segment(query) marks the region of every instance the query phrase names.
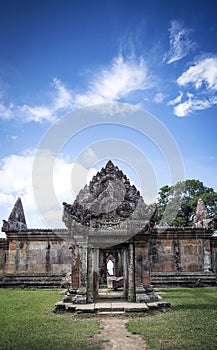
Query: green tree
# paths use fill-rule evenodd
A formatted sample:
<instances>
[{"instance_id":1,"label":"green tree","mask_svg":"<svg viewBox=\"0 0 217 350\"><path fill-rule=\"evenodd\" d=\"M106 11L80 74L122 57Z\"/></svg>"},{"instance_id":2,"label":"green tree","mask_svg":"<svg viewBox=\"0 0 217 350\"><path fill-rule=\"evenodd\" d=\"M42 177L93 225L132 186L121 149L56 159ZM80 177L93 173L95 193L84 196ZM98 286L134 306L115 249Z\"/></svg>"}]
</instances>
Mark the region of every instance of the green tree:
<instances>
[{"instance_id":1,"label":"green tree","mask_svg":"<svg viewBox=\"0 0 217 350\"><path fill-rule=\"evenodd\" d=\"M180 182L173 186L164 186L159 190L158 205L158 224L162 225L171 226L192 226L193 222L193 218L195 214L197 205L198 199L202 199L207 209L208 215L216 221L217 215L217 193L211 188L204 185L201 181L193 179Z\"/></svg>"}]
</instances>

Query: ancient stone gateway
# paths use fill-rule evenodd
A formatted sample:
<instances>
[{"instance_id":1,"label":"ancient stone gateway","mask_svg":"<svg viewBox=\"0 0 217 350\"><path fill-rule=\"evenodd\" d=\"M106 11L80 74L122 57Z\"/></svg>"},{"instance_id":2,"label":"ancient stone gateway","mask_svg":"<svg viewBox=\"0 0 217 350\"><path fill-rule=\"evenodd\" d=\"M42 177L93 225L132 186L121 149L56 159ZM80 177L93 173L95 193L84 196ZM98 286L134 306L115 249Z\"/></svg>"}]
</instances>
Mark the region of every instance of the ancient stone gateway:
<instances>
[{"instance_id":1,"label":"ancient stone gateway","mask_svg":"<svg viewBox=\"0 0 217 350\"><path fill-rule=\"evenodd\" d=\"M64 203L63 221L67 227L70 233L72 241L72 289L77 291L77 302L85 302L89 303L97 300L98 296L99 287L107 283L107 264L109 260L113 263L114 276L120 281L123 280L123 297L127 300L133 302L137 301L142 298L145 293L145 288L149 288L150 282L150 262L149 258L150 242L150 235L157 217L157 210L155 206L149 206L145 204L139 192L134 185L131 185L129 179L110 160L105 167L93 177L92 181L81 190L73 204ZM76 303L76 296L74 300Z\"/></svg>"},{"instance_id":2,"label":"ancient stone gateway","mask_svg":"<svg viewBox=\"0 0 217 350\"><path fill-rule=\"evenodd\" d=\"M208 217L203 202L199 200L193 227L154 227L157 216L157 210L155 206L150 206L145 204L140 194L121 170L110 161L94 176L90 184L82 189L73 204L63 203L63 218L66 228L62 229L49 229L31 228L27 226L21 199L17 200L13 209L7 220L3 220L2 230L7 237L0 239L0 288L11 287L57 288L64 284L63 279L71 282L74 301L88 303L97 300L102 289L106 284L108 276L107 269L110 273L109 282L113 283L113 287L117 288L121 285L123 289L123 298L127 301L145 301L150 294L150 284L157 287L194 286L198 285L198 281L205 286L211 285L216 287L217 269L217 231L212 228L211 221Z\"/></svg>"}]
</instances>

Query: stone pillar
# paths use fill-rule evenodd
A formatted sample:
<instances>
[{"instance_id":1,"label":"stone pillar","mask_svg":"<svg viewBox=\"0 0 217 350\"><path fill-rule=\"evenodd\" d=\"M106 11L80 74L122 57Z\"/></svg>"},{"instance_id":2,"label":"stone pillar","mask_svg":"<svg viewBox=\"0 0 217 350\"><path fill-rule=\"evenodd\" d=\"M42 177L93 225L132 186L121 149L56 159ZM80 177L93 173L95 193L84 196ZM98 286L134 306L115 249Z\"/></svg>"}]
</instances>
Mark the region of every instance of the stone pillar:
<instances>
[{"instance_id":1,"label":"stone pillar","mask_svg":"<svg viewBox=\"0 0 217 350\"><path fill-rule=\"evenodd\" d=\"M173 243L174 259L174 271L177 273L181 272L181 267L180 260L181 262L180 253L179 241L177 233L178 232L174 232L173 239Z\"/></svg>"},{"instance_id":2,"label":"stone pillar","mask_svg":"<svg viewBox=\"0 0 217 350\"><path fill-rule=\"evenodd\" d=\"M87 288L87 255L87 250L88 250L86 242L83 242L83 243L81 246L79 242L80 263L80 271L79 276L80 274L79 283L80 281L79 286L80 288L85 289Z\"/></svg>"},{"instance_id":3,"label":"stone pillar","mask_svg":"<svg viewBox=\"0 0 217 350\"><path fill-rule=\"evenodd\" d=\"M142 277L143 285L145 286L149 286L150 284L150 271L151 267L150 256L150 235L146 234L148 235L145 235L143 243L144 244L143 249L143 256L142 273Z\"/></svg>"},{"instance_id":4,"label":"stone pillar","mask_svg":"<svg viewBox=\"0 0 217 350\"><path fill-rule=\"evenodd\" d=\"M213 236L211 242L212 259L212 269L215 274L216 272L216 279L217 277L217 238Z\"/></svg>"},{"instance_id":5,"label":"stone pillar","mask_svg":"<svg viewBox=\"0 0 217 350\"><path fill-rule=\"evenodd\" d=\"M136 295L135 294L135 251L134 242L130 242L129 244L128 251L128 301L131 302L135 302Z\"/></svg>"},{"instance_id":6,"label":"stone pillar","mask_svg":"<svg viewBox=\"0 0 217 350\"><path fill-rule=\"evenodd\" d=\"M87 249L87 303L92 303L94 298L93 297L93 248L89 247Z\"/></svg>"},{"instance_id":7,"label":"stone pillar","mask_svg":"<svg viewBox=\"0 0 217 350\"><path fill-rule=\"evenodd\" d=\"M135 253L136 257L135 262L135 278L136 288L138 287L145 286L149 286L150 284L150 269L151 265L150 256L150 235L145 235L144 237L140 237L136 242L135 240Z\"/></svg>"},{"instance_id":8,"label":"stone pillar","mask_svg":"<svg viewBox=\"0 0 217 350\"><path fill-rule=\"evenodd\" d=\"M95 302L98 297L99 281L99 248L94 248L93 253L93 299Z\"/></svg>"},{"instance_id":9,"label":"stone pillar","mask_svg":"<svg viewBox=\"0 0 217 350\"><path fill-rule=\"evenodd\" d=\"M107 270L106 255L104 251L102 250L100 250L99 253L99 283L104 286L105 285L107 285Z\"/></svg>"},{"instance_id":10,"label":"stone pillar","mask_svg":"<svg viewBox=\"0 0 217 350\"><path fill-rule=\"evenodd\" d=\"M88 247L87 250L87 303L91 303L95 301L98 295L99 281L99 250L98 248L94 248Z\"/></svg>"},{"instance_id":11,"label":"stone pillar","mask_svg":"<svg viewBox=\"0 0 217 350\"><path fill-rule=\"evenodd\" d=\"M210 240L204 240L203 243L203 269L205 273L211 271L211 257L210 244Z\"/></svg>"},{"instance_id":12,"label":"stone pillar","mask_svg":"<svg viewBox=\"0 0 217 350\"><path fill-rule=\"evenodd\" d=\"M124 247L123 250L123 290L124 298L127 299L128 299L128 252L127 247Z\"/></svg>"},{"instance_id":13,"label":"stone pillar","mask_svg":"<svg viewBox=\"0 0 217 350\"><path fill-rule=\"evenodd\" d=\"M14 272L17 273L18 273L19 269L20 257L20 245L18 241L16 243L16 252L15 259Z\"/></svg>"},{"instance_id":14,"label":"stone pillar","mask_svg":"<svg viewBox=\"0 0 217 350\"><path fill-rule=\"evenodd\" d=\"M72 244L71 248L72 252L72 261L71 278L72 288L74 289L78 289L80 284L80 259L79 250L77 246L73 244Z\"/></svg>"}]
</instances>

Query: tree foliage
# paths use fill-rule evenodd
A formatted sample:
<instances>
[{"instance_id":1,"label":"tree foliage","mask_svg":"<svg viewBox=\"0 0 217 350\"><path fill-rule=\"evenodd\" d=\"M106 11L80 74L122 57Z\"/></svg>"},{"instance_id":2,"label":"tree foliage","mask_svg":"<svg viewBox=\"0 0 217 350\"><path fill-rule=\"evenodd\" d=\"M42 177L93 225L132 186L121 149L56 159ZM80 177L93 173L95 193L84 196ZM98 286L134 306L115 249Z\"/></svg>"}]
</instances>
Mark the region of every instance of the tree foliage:
<instances>
[{"instance_id":1,"label":"tree foliage","mask_svg":"<svg viewBox=\"0 0 217 350\"><path fill-rule=\"evenodd\" d=\"M180 182L173 186L164 186L159 190L158 205L158 224L161 226L192 226L194 216L196 212L197 203L199 199L202 199L206 207L209 216L214 218L214 221L217 221L217 193L211 188L204 185L201 181L192 179L194 180L187 180Z\"/></svg>"}]
</instances>

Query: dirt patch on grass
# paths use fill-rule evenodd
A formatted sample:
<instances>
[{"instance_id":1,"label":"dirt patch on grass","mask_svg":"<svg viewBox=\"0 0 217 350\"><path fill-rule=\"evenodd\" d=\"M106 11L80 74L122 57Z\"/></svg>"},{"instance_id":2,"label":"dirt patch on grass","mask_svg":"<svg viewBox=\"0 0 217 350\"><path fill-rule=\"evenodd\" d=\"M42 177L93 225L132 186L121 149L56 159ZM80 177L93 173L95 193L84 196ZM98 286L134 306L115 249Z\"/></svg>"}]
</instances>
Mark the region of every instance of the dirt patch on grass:
<instances>
[{"instance_id":1,"label":"dirt patch on grass","mask_svg":"<svg viewBox=\"0 0 217 350\"><path fill-rule=\"evenodd\" d=\"M101 344L101 349L106 350L116 350L114 349L121 350L151 350L147 346L145 342L143 341L139 335L135 335L131 333L126 329L125 325L129 320L124 318L112 317L106 317L98 319L101 327L100 333L94 336L96 343Z\"/></svg>"}]
</instances>

